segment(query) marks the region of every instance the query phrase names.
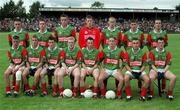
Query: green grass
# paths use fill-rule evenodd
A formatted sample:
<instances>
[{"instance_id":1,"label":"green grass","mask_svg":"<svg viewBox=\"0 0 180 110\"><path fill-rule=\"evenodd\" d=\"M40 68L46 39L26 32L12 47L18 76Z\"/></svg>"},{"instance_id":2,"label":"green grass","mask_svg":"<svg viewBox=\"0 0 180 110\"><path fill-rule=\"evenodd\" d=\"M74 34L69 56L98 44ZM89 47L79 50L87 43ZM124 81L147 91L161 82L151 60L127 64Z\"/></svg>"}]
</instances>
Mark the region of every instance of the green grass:
<instances>
[{"instance_id":1,"label":"green grass","mask_svg":"<svg viewBox=\"0 0 180 110\"><path fill-rule=\"evenodd\" d=\"M7 53L8 48L9 48L7 40L7 33L0 33L0 74L1 72L0 81L0 110L25 110L23 109L30 110L36 109L41 110L67 110L65 109L74 110L96 110L94 109L101 110L114 110L118 109L129 110L142 110L140 109L147 110L179 110L180 108L179 103L180 105L180 86L179 82L180 78L179 72L180 58L179 59L180 53L180 48L179 44L180 38L180 34L170 34L169 37L169 44L168 48L172 53L172 58L173 64L171 68L172 72L177 75L177 81L176 86L174 92L175 100L171 102L165 98L165 95L161 98L158 96L157 89L153 92L155 92L155 97L152 101L140 102L138 99L139 95L137 87L137 84L135 80L131 81L132 86L133 100L130 102L126 102L125 97L121 100L113 100L99 99L95 100L91 99L69 99L63 98L65 99L53 98L50 94L46 97L41 97L39 96L40 92L34 97L28 97L24 96L22 92L21 93L19 97L15 98L8 98L4 96L5 90L3 75L5 70L8 66ZM114 86L114 79L113 81L112 77L108 83L108 88L113 90ZM65 77L65 88L70 88L69 79ZM92 83L92 78L88 78L87 81L88 82ZM30 36L32 36L32 33L30 33ZM33 78L29 79L32 81ZM123 96L125 95L123 92Z\"/></svg>"}]
</instances>

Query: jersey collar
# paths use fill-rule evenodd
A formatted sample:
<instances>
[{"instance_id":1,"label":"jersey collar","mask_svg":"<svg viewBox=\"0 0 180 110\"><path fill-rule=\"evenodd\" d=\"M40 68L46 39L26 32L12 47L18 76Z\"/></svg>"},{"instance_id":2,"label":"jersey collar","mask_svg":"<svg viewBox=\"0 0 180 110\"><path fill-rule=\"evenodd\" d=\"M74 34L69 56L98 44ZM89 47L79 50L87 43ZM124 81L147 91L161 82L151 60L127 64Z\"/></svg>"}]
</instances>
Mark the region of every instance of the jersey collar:
<instances>
[{"instance_id":1,"label":"jersey collar","mask_svg":"<svg viewBox=\"0 0 180 110\"><path fill-rule=\"evenodd\" d=\"M39 29L38 33L43 34L47 32L47 28L44 32L40 32L40 31Z\"/></svg>"},{"instance_id":2,"label":"jersey collar","mask_svg":"<svg viewBox=\"0 0 180 110\"><path fill-rule=\"evenodd\" d=\"M117 49L117 45L113 50L111 50L109 46L108 47L108 48L110 51L113 51Z\"/></svg>"},{"instance_id":3,"label":"jersey collar","mask_svg":"<svg viewBox=\"0 0 180 110\"><path fill-rule=\"evenodd\" d=\"M154 28L153 32L156 33L162 33L162 30L159 31L161 32L157 32Z\"/></svg>"},{"instance_id":4,"label":"jersey collar","mask_svg":"<svg viewBox=\"0 0 180 110\"><path fill-rule=\"evenodd\" d=\"M49 51L53 51L56 50L57 46L55 46L54 49L51 50L49 46L48 49Z\"/></svg>"},{"instance_id":5,"label":"jersey collar","mask_svg":"<svg viewBox=\"0 0 180 110\"><path fill-rule=\"evenodd\" d=\"M140 47L137 52L135 52L133 48L132 47L132 52L135 53L138 53L140 51Z\"/></svg>"},{"instance_id":6,"label":"jersey collar","mask_svg":"<svg viewBox=\"0 0 180 110\"><path fill-rule=\"evenodd\" d=\"M139 30L140 29L136 29L135 33L137 33ZM132 33L133 33L131 29L129 30L131 34Z\"/></svg>"},{"instance_id":7,"label":"jersey collar","mask_svg":"<svg viewBox=\"0 0 180 110\"><path fill-rule=\"evenodd\" d=\"M112 29L111 30L109 26L108 29L108 30L112 32L116 30L116 27L115 27Z\"/></svg>"},{"instance_id":8,"label":"jersey collar","mask_svg":"<svg viewBox=\"0 0 180 110\"><path fill-rule=\"evenodd\" d=\"M65 28L61 25L59 26L63 29L67 29L69 26L68 24Z\"/></svg>"},{"instance_id":9,"label":"jersey collar","mask_svg":"<svg viewBox=\"0 0 180 110\"><path fill-rule=\"evenodd\" d=\"M156 51L159 52L164 52L165 51L164 47L163 50L159 51L156 47Z\"/></svg>"},{"instance_id":10,"label":"jersey collar","mask_svg":"<svg viewBox=\"0 0 180 110\"><path fill-rule=\"evenodd\" d=\"M22 27L18 33L22 32L23 31ZM15 32L17 33L17 30L15 28L14 31Z\"/></svg>"},{"instance_id":11,"label":"jersey collar","mask_svg":"<svg viewBox=\"0 0 180 110\"><path fill-rule=\"evenodd\" d=\"M39 45L34 49L31 44L31 49L36 50L39 48Z\"/></svg>"},{"instance_id":12,"label":"jersey collar","mask_svg":"<svg viewBox=\"0 0 180 110\"><path fill-rule=\"evenodd\" d=\"M18 50L19 49L19 45L17 48L18 49L14 49L13 45L12 48L14 50Z\"/></svg>"},{"instance_id":13,"label":"jersey collar","mask_svg":"<svg viewBox=\"0 0 180 110\"><path fill-rule=\"evenodd\" d=\"M92 50L89 50L87 46L86 49L90 52L91 52L95 49L93 47Z\"/></svg>"}]
</instances>

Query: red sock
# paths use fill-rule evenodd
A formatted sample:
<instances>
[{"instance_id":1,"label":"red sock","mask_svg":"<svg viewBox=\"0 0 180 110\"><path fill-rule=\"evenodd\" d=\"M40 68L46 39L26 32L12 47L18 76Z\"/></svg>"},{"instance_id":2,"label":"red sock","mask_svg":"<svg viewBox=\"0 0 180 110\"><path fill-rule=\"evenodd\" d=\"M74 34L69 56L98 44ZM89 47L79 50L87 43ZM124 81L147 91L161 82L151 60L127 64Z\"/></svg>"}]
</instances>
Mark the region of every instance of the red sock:
<instances>
[{"instance_id":1,"label":"red sock","mask_svg":"<svg viewBox=\"0 0 180 110\"><path fill-rule=\"evenodd\" d=\"M10 92L10 87L6 87L6 92Z\"/></svg>"},{"instance_id":2,"label":"red sock","mask_svg":"<svg viewBox=\"0 0 180 110\"><path fill-rule=\"evenodd\" d=\"M121 90L116 90L116 96L121 96Z\"/></svg>"},{"instance_id":3,"label":"red sock","mask_svg":"<svg viewBox=\"0 0 180 110\"><path fill-rule=\"evenodd\" d=\"M83 87L80 88L80 93L83 93L85 90L85 88Z\"/></svg>"},{"instance_id":4,"label":"red sock","mask_svg":"<svg viewBox=\"0 0 180 110\"><path fill-rule=\"evenodd\" d=\"M76 87L74 87L73 90L73 96L77 97L75 96L77 96L77 92L78 88Z\"/></svg>"},{"instance_id":5,"label":"red sock","mask_svg":"<svg viewBox=\"0 0 180 110\"><path fill-rule=\"evenodd\" d=\"M131 91L131 86L126 86L128 87L125 87L126 96L132 96Z\"/></svg>"},{"instance_id":6,"label":"red sock","mask_svg":"<svg viewBox=\"0 0 180 110\"><path fill-rule=\"evenodd\" d=\"M166 86L166 79L162 79L162 90L165 90Z\"/></svg>"},{"instance_id":7,"label":"red sock","mask_svg":"<svg viewBox=\"0 0 180 110\"><path fill-rule=\"evenodd\" d=\"M58 89L58 84L55 84L53 90L54 93L57 93Z\"/></svg>"},{"instance_id":8,"label":"red sock","mask_svg":"<svg viewBox=\"0 0 180 110\"><path fill-rule=\"evenodd\" d=\"M141 92L141 96L145 97L146 95L147 89L143 87L142 86Z\"/></svg>"},{"instance_id":9,"label":"red sock","mask_svg":"<svg viewBox=\"0 0 180 110\"><path fill-rule=\"evenodd\" d=\"M104 87L102 90L101 88L101 96L105 96L106 90Z\"/></svg>"},{"instance_id":10,"label":"red sock","mask_svg":"<svg viewBox=\"0 0 180 110\"><path fill-rule=\"evenodd\" d=\"M19 92L19 90L20 86L18 85L16 85L14 91Z\"/></svg>"},{"instance_id":11,"label":"red sock","mask_svg":"<svg viewBox=\"0 0 180 110\"><path fill-rule=\"evenodd\" d=\"M25 87L25 91L29 90L30 88L28 84L26 84Z\"/></svg>"},{"instance_id":12,"label":"red sock","mask_svg":"<svg viewBox=\"0 0 180 110\"><path fill-rule=\"evenodd\" d=\"M167 96L168 96L172 95L172 91L169 91L168 89Z\"/></svg>"},{"instance_id":13,"label":"red sock","mask_svg":"<svg viewBox=\"0 0 180 110\"><path fill-rule=\"evenodd\" d=\"M35 91L35 86L33 84L31 89L34 91Z\"/></svg>"},{"instance_id":14,"label":"red sock","mask_svg":"<svg viewBox=\"0 0 180 110\"><path fill-rule=\"evenodd\" d=\"M149 90L149 95L153 95L153 90Z\"/></svg>"},{"instance_id":15,"label":"red sock","mask_svg":"<svg viewBox=\"0 0 180 110\"><path fill-rule=\"evenodd\" d=\"M97 94L98 92L98 87L94 87L94 93Z\"/></svg>"},{"instance_id":16,"label":"red sock","mask_svg":"<svg viewBox=\"0 0 180 110\"><path fill-rule=\"evenodd\" d=\"M15 87L16 83L16 82L13 78L12 85L13 86Z\"/></svg>"},{"instance_id":17,"label":"red sock","mask_svg":"<svg viewBox=\"0 0 180 110\"><path fill-rule=\"evenodd\" d=\"M47 92L46 85L46 83L43 83L42 86L42 90L43 92Z\"/></svg>"},{"instance_id":18,"label":"red sock","mask_svg":"<svg viewBox=\"0 0 180 110\"><path fill-rule=\"evenodd\" d=\"M60 88L60 93L63 93L64 89L64 87Z\"/></svg>"}]
</instances>

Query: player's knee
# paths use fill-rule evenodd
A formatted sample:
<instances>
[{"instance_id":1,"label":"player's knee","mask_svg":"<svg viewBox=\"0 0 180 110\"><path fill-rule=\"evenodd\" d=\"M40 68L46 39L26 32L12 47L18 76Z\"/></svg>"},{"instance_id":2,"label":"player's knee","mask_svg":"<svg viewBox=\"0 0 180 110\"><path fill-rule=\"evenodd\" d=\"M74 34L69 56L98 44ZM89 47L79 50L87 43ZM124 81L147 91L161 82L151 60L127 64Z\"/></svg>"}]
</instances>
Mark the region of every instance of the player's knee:
<instances>
[{"instance_id":1,"label":"player's knee","mask_svg":"<svg viewBox=\"0 0 180 110\"><path fill-rule=\"evenodd\" d=\"M19 81L21 80L22 72L21 71L17 71L16 74L16 80Z\"/></svg>"}]
</instances>

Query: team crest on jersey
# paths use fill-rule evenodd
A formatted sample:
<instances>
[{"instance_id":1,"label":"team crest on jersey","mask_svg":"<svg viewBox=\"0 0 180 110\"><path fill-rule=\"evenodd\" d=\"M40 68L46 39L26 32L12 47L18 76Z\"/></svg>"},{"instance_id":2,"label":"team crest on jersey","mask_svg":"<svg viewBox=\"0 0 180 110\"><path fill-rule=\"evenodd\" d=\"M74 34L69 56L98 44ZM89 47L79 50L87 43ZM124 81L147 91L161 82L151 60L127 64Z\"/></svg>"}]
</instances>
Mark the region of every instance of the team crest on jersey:
<instances>
[{"instance_id":1,"label":"team crest on jersey","mask_svg":"<svg viewBox=\"0 0 180 110\"><path fill-rule=\"evenodd\" d=\"M88 55L86 54L83 56L88 57Z\"/></svg>"},{"instance_id":2,"label":"team crest on jersey","mask_svg":"<svg viewBox=\"0 0 180 110\"><path fill-rule=\"evenodd\" d=\"M50 57L52 55L48 54L47 57Z\"/></svg>"},{"instance_id":3,"label":"team crest on jersey","mask_svg":"<svg viewBox=\"0 0 180 110\"><path fill-rule=\"evenodd\" d=\"M133 55L129 58L132 60L134 60L135 57Z\"/></svg>"},{"instance_id":4,"label":"team crest on jersey","mask_svg":"<svg viewBox=\"0 0 180 110\"><path fill-rule=\"evenodd\" d=\"M109 35L107 32L106 34L107 38Z\"/></svg>"},{"instance_id":5,"label":"team crest on jersey","mask_svg":"<svg viewBox=\"0 0 180 110\"><path fill-rule=\"evenodd\" d=\"M108 57L111 55L108 53L105 55Z\"/></svg>"}]
</instances>

